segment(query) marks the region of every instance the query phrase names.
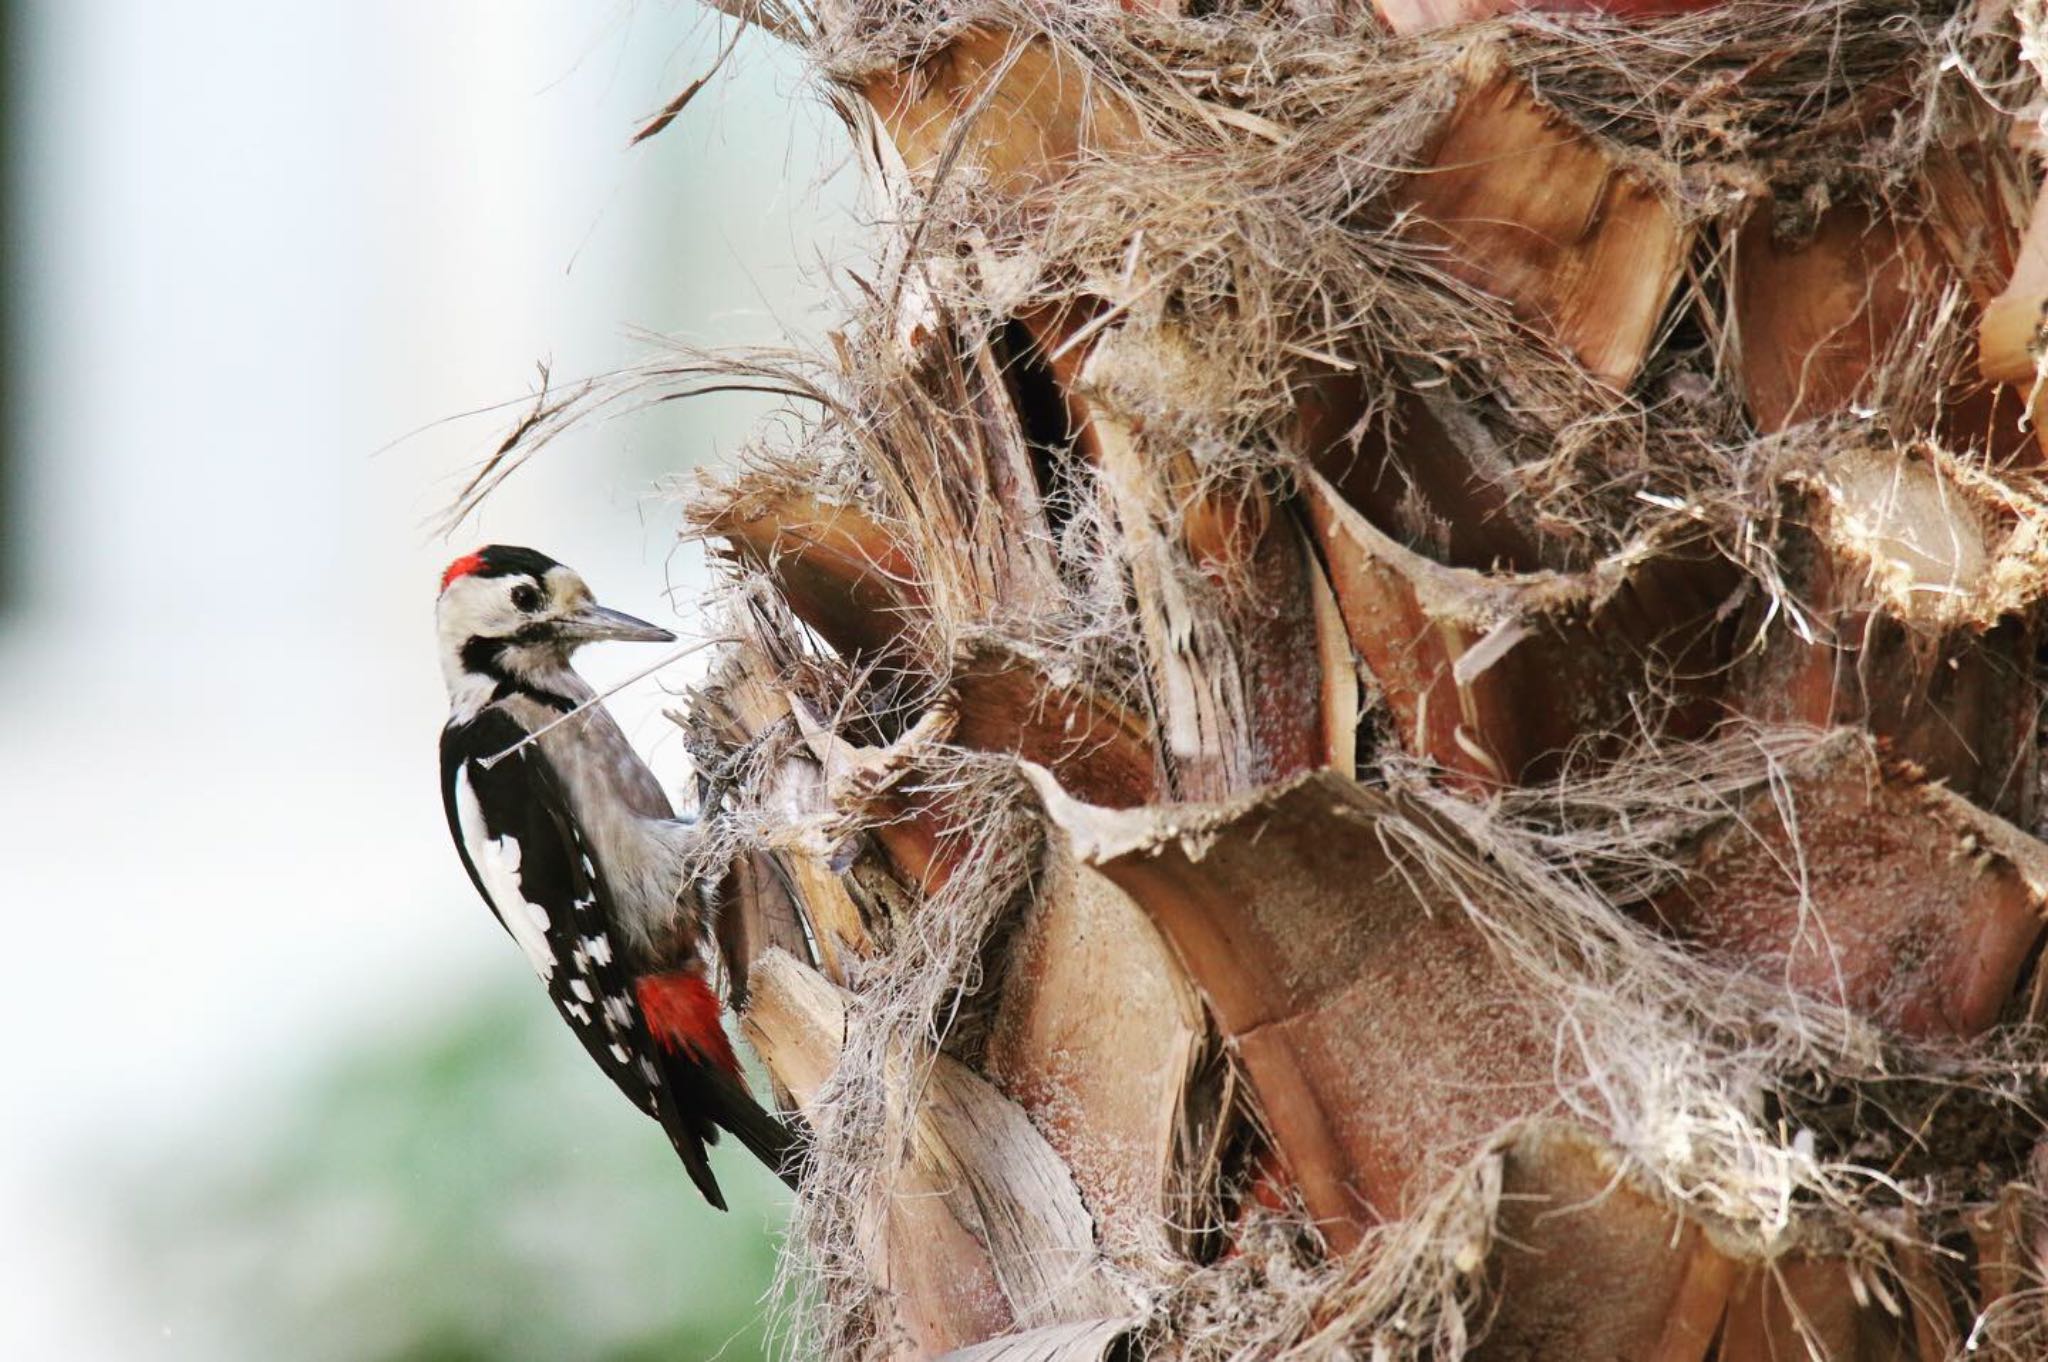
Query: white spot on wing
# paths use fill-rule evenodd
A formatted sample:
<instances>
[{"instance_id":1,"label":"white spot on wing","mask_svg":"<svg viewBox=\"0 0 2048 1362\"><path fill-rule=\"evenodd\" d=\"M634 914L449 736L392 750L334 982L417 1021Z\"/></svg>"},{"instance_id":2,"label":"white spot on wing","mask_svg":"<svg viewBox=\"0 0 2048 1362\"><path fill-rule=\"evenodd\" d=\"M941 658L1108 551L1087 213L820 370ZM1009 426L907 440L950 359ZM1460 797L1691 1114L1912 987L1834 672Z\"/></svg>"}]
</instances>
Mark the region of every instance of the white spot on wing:
<instances>
[{"instance_id":1,"label":"white spot on wing","mask_svg":"<svg viewBox=\"0 0 2048 1362\"><path fill-rule=\"evenodd\" d=\"M571 1001L564 1004L564 1010L574 1017L580 1024L589 1025L592 1019L592 1015L582 1003Z\"/></svg>"},{"instance_id":2,"label":"white spot on wing","mask_svg":"<svg viewBox=\"0 0 2048 1362\"><path fill-rule=\"evenodd\" d=\"M570 986L575 997L583 1003L590 1003L595 1001L595 994L587 982L580 977L571 981Z\"/></svg>"},{"instance_id":3,"label":"white spot on wing","mask_svg":"<svg viewBox=\"0 0 2048 1362\"><path fill-rule=\"evenodd\" d=\"M597 936L583 939L581 944L591 959L601 966L608 966L612 961L612 949L606 934L601 933Z\"/></svg>"},{"instance_id":4,"label":"white spot on wing","mask_svg":"<svg viewBox=\"0 0 2048 1362\"><path fill-rule=\"evenodd\" d=\"M627 1062L629 1058L628 1052L622 1045L615 1043L610 1046L610 1051L615 1060L622 1064Z\"/></svg>"},{"instance_id":5,"label":"white spot on wing","mask_svg":"<svg viewBox=\"0 0 2048 1362\"><path fill-rule=\"evenodd\" d=\"M496 912L526 954L537 975L544 981L551 978L556 962L545 935L546 910L525 900L519 874L523 850L513 837L491 838L465 765L455 774L455 791L459 825L466 848Z\"/></svg>"}]
</instances>

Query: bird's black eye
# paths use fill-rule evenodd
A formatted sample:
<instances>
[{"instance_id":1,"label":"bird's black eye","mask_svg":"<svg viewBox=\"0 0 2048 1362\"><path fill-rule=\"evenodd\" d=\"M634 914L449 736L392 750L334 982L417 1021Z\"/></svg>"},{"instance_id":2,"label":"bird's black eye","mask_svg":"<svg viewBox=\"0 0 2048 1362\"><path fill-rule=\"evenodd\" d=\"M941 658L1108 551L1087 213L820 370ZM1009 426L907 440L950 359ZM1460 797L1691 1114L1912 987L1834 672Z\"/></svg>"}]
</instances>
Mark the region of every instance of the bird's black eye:
<instances>
[{"instance_id":1,"label":"bird's black eye","mask_svg":"<svg viewBox=\"0 0 2048 1362\"><path fill-rule=\"evenodd\" d=\"M510 594L510 601L515 608L523 612L531 612L539 606L541 599L540 593L536 587L528 584L522 584L514 587Z\"/></svg>"}]
</instances>

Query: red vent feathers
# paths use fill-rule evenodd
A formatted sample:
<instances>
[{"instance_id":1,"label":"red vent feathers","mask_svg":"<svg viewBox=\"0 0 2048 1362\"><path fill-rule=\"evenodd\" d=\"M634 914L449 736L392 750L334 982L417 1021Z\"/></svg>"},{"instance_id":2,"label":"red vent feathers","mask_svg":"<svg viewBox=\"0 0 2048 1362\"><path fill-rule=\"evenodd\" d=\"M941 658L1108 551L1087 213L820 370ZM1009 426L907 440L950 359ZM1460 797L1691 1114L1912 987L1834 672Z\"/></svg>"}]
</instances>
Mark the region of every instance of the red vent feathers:
<instances>
[{"instance_id":1,"label":"red vent feathers","mask_svg":"<svg viewBox=\"0 0 2048 1362\"><path fill-rule=\"evenodd\" d=\"M440 588L444 593L452 583L460 578L481 570L484 564L481 552L464 555L451 562L443 571Z\"/></svg>"},{"instance_id":2,"label":"red vent feathers","mask_svg":"<svg viewBox=\"0 0 2048 1362\"><path fill-rule=\"evenodd\" d=\"M635 982L636 995L648 1028L657 1043L670 1053L685 1053L700 1063L711 1065L737 1077L740 1068L721 1023L721 1005L704 979L695 972L683 971L642 977Z\"/></svg>"}]
</instances>

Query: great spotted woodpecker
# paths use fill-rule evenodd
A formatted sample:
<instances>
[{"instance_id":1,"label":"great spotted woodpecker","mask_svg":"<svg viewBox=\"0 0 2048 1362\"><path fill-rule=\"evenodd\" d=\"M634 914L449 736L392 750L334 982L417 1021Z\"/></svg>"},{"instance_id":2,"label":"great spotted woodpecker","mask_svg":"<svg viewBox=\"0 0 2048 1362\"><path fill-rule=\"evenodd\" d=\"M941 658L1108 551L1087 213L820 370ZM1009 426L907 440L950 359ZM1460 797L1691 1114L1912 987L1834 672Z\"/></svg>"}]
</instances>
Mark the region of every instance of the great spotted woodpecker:
<instances>
[{"instance_id":1,"label":"great spotted woodpecker","mask_svg":"<svg viewBox=\"0 0 2048 1362\"><path fill-rule=\"evenodd\" d=\"M442 791L450 830L470 879L542 979L557 1009L604 1072L637 1104L660 1121L697 1188L720 1210L725 1203L705 1157L721 1126L794 1186L793 1135L750 1096L724 1030L703 953L709 932L688 868L698 829L677 817L659 784L569 660L579 645L602 640L671 641L670 631L598 605L577 573L532 549L494 545L457 559L444 571L436 610L439 646L452 709L440 741Z\"/></svg>"}]
</instances>

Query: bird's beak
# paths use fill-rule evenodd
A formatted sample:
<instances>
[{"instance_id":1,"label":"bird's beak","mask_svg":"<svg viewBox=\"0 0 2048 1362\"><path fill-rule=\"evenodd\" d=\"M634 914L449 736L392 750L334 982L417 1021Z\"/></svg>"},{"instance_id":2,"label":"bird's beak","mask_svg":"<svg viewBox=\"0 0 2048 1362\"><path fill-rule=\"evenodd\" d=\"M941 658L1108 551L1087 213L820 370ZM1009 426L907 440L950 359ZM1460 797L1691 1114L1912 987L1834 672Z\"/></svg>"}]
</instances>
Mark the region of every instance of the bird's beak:
<instances>
[{"instance_id":1,"label":"bird's beak","mask_svg":"<svg viewBox=\"0 0 2048 1362\"><path fill-rule=\"evenodd\" d=\"M674 641L676 636L670 631L619 611L590 604L558 622L555 632L562 641L574 644L602 641L631 641L664 642Z\"/></svg>"}]
</instances>

